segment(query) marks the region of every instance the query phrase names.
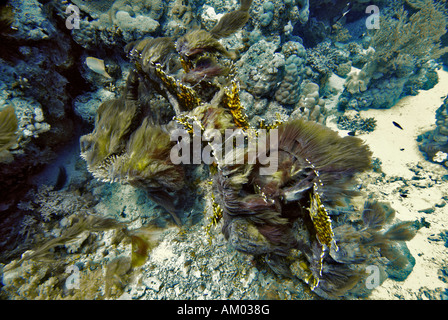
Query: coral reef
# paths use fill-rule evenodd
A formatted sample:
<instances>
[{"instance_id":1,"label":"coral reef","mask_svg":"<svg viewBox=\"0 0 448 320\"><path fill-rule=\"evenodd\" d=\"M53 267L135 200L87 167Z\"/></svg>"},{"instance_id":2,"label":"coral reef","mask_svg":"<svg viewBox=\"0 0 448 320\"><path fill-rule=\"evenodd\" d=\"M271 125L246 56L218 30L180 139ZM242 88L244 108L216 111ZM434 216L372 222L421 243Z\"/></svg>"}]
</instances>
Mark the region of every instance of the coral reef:
<instances>
[{"instance_id":1,"label":"coral reef","mask_svg":"<svg viewBox=\"0 0 448 320\"><path fill-rule=\"evenodd\" d=\"M346 90L341 97L340 105L341 109L352 108L356 110L371 108L390 108L403 96L409 94L415 94L419 88L427 89L429 83L434 83L434 67L428 62L439 57L446 52L446 48L441 48L440 38L445 34L448 23L448 17L444 10L443 4L429 0L411 15L402 7L382 16L381 24L386 26L379 29L372 36L370 45L374 50L372 57L359 71L353 71L348 76L346 84Z\"/></svg>"},{"instance_id":2,"label":"coral reef","mask_svg":"<svg viewBox=\"0 0 448 320\"><path fill-rule=\"evenodd\" d=\"M161 27L159 21L164 16L166 5L162 0L134 1L121 0L113 1L90 1L76 0L72 2L78 6L82 14L80 17L79 28L73 28L71 31L74 40L84 47L91 48L100 42L111 47L117 42L128 42L136 40L145 36L145 35L157 33ZM59 8L61 14L66 11L69 4L58 4Z\"/></svg>"},{"instance_id":3,"label":"coral reef","mask_svg":"<svg viewBox=\"0 0 448 320\"><path fill-rule=\"evenodd\" d=\"M275 94L275 97L277 101L283 104L294 104L298 102L300 93L300 86L302 82L302 77L305 72L304 70L305 66L305 55L306 55L304 47L300 43L294 42L288 42L282 46L282 52L285 56L286 59L284 69L285 74L280 85Z\"/></svg>"},{"instance_id":4,"label":"coral reef","mask_svg":"<svg viewBox=\"0 0 448 320\"><path fill-rule=\"evenodd\" d=\"M339 117L337 121L338 128L344 130L348 130L354 134L358 133L362 133L371 132L375 129L376 125L376 120L373 118L363 118L356 112L353 116L347 112Z\"/></svg>"},{"instance_id":5,"label":"coral reef","mask_svg":"<svg viewBox=\"0 0 448 320\"><path fill-rule=\"evenodd\" d=\"M325 100L319 96L319 87L316 83L308 82L303 85L299 99L299 100L295 107L295 110L292 112L291 117L294 118L300 117L310 121L314 121L323 124L325 124L327 113L328 113L325 107Z\"/></svg>"},{"instance_id":6,"label":"coral reef","mask_svg":"<svg viewBox=\"0 0 448 320\"><path fill-rule=\"evenodd\" d=\"M371 108L389 108L400 98L434 86L438 82L435 59L447 51L440 46L448 21L442 3L426 0L392 1L383 8L380 30L365 32L365 1L253 0L228 1L206 0L182 0L22 1L10 0L8 6L0 6L0 38L7 48L0 53L0 162L0 181L7 192L0 194L1 299L163 299L178 298L243 299L266 298L295 299L355 299L367 296L388 278L403 282L413 270L415 260L406 245L426 221L400 221L391 206L369 195L360 206L364 186L358 182L358 174L381 173L380 159L372 159L372 152L355 134L374 131L375 118L361 118L356 110ZM430 160L447 166L447 98L436 114L436 129L420 136L420 148ZM55 150L70 138L76 139L77 170L67 169L59 161L52 170L59 172L52 187L43 185L35 173L53 158ZM325 126L329 116L336 117L338 128L351 131L344 138ZM70 28L66 20L73 5L79 8L79 27ZM367 285L372 271L378 277L374 286Z\"/></svg>"},{"instance_id":7,"label":"coral reef","mask_svg":"<svg viewBox=\"0 0 448 320\"><path fill-rule=\"evenodd\" d=\"M219 37L227 36L237 31L242 25L235 22L236 17L246 16L251 2L242 1L240 8L225 15L221 19L210 32L201 29L190 31L175 42L172 38L147 38L130 44L125 48L136 68L129 73L126 89L121 97L104 103L98 108L94 132L80 138L82 156L87 162L89 171L97 178L103 181L128 183L146 190L151 198L165 208L170 213L177 224L182 224L178 214L185 204L182 195L186 177L186 169L171 162L171 151L176 143L170 139L170 131L180 125L192 130L193 126L189 119L198 119L206 129L209 125L223 130L232 126L247 128L246 121L239 98L239 87L234 83L227 83L230 89L211 82L214 78L221 77L226 78L228 74L216 59L221 56L227 58L234 57L218 41ZM150 104L147 109L142 109L141 102L146 94L142 92L141 87L156 91L170 102L177 119L168 123L160 123L160 118L154 118ZM195 84L203 85L203 90L196 91L187 84L194 79ZM214 110L221 102L226 108L229 116L225 116L222 111ZM180 69L184 72L180 79L176 78ZM228 121L230 115L235 123ZM204 76L198 77L197 72Z\"/></svg>"},{"instance_id":8,"label":"coral reef","mask_svg":"<svg viewBox=\"0 0 448 320\"><path fill-rule=\"evenodd\" d=\"M236 63L238 75L241 81L241 87L257 97L265 97L273 93L271 93L276 87L281 78L281 73L279 73L279 69L285 65L285 60L283 54L277 53L278 43L261 40L250 47L248 51L243 54L240 60Z\"/></svg>"},{"instance_id":9,"label":"coral reef","mask_svg":"<svg viewBox=\"0 0 448 320\"><path fill-rule=\"evenodd\" d=\"M5 14L4 8L8 12L6 21L2 19L1 42L8 49L2 51L0 58L0 71L2 75L0 82L0 110L9 105L13 107L18 120L17 137L17 143L8 151L14 156L14 160L3 166L0 170L0 178L4 191L0 196L3 208L11 208L26 190L29 183L29 177L37 173L49 161L55 156L55 150L69 140L74 133L70 109L72 95L76 95L78 90L82 90L82 84L76 87L68 85L69 79L75 83L78 72L74 62L71 39L66 33L60 32L58 22L53 19L51 8L52 4L48 2L44 3L33 0L29 1L9 1L5 8L3 1L1 7L3 18Z\"/></svg>"},{"instance_id":10,"label":"coral reef","mask_svg":"<svg viewBox=\"0 0 448 320\"><path fill-rule=\"evenodd\" d=\"M303 25L307 23L309 16L309 11L310 5L308 0L276 0L268 1L254 0L254 2L250 24L257 28L269 37L274 34L290 33L294 25Z\"/></svg>"},{"instance_id":11,"label":"coral reef","mask_svg":"<svg viewBox=\"0 0 448 320\"><path fill-rule=\"evenodd\" d=\"M358 285L366 277L365 268L383 255L391 264L398 259L404 265L413 265L401 251L402 241L411 239L415 233L408 222L391 225L393 215L375 202L366 202L363 223L348 225L340 213L333 226L331 209L336 205L341 206L357 192L351 189L354 175L370 168L370 152L356 137L341 138L317 122L324 109L324 103L319 97L319 85L307 82L301 91L301 96L289 104L296 104L301 116L315 121L297 120L269 127L278 129L278 141L273 142L278 151L278 169L266 176L259 173L266 169L259 161L255 164L228 165L215 153L216 168L212 170L216 202L212 223L216 224L222 217L224 221L223 233L235 249L256 256L263 255L267 264L279 274L296 277L308 283L315 292L326 298L367 293ZM242 27L232 22L236 16L248 14L243 2L240 8L223 16L210 31L200 29L191 31L176 40L169 38L146 39L129 44L126 49L136 68L129 75L126 90L120 98L106 102L99 108L94 132L81 138L82 154L91 172L104 181L117 181L129 183L147 191L149 196L166 209L179 225L181 220L176 212L180 192L185 181L186 167L173 164L167 154L174 145L170 140L168 132L179 125L195 136L195 128L239 128L250 132L250 126L242 110L238 84L231 80L233 54L225 49L217 40L232 34ZM162 124L153 121L147 111L138 107L142 94L139 90L140 85L153 89L169 101L176 115L174 122ZM287 59L286 75L304 61L304 48L290 44L284 47ZM255 59L255 48L270 47L265 59L276 55L277 45L262 40L253 45L242 59L247 62ZM249 90L259 98L272 91L272 87L251 86L250 70L238 73ZM359 246L359 256L348 258L348 247ZM260 79L259 83L276 85L276 80ZM357 238L372 239L365 242L353 243L353 234ZM339 280L333 274L345 273L344 281ZM245 152L237 149L243 159L250 157ZM223 72L222 65L229 66L229 72ZM196 90L185 82L201 86ZM228 79L222 86L217 78ZM278 69L266 73L277 75ZM221 107L229 116L223 117ZM261 144L268 142L259 136ZM117 109L122 114L116 118ZM274 151L268 149L272 157Z\"/></svg>"},{"instance_id":12,"label":"coral reef","mask_svg":"<svg viewBox=\"0 0 448 320\"><path fill-rule=\"evenodd\" d=\"M324 85L327 81L331 74L337 70L339 64L347 63L348 58L345 52L338 49L332 46L331 42L323 42L315 47L307 51L307 62L317 73L317 75L313 77L313 80L320 85Z\"/></svg>"}]
</instances>

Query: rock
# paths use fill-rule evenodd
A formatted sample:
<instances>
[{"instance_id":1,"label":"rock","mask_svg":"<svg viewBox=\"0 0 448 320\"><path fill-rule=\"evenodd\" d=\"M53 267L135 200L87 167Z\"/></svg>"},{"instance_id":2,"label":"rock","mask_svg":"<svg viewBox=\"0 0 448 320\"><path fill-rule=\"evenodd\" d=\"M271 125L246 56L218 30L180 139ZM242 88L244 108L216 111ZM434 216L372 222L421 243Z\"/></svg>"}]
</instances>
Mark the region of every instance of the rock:
<instances>
[{"instance_id":1,"label":"rock","mask_svg":"<svg viewBox=\"0 0 448 320\"><path fill-rule=\"evenodd\" d=\"M150 278L146 278L142 279L142 283L148 288L154 291L159 292L160 289L162 285L162 282L158 279L154 277L148 277Z\"/></svg>"},{"instance_id":2,"label":"rock","mask_svg":"<svg viewBox=\"0 0 448 320\"><path fill-rule=\"evenodd\" d=\"M403 261L399 265L395 265L391 263L388 264L385 270L390 278L396 281L404 281L409 275L412 271L415 264L415 259L410 252L405 242L398 242L393 246L393 250L395 250L401 256Z\"/></svg>"},{"instance_id":3,"label":"rock","mask_svg":"<svg viewBox=\"0 0 448 320\"><path fill-rule=\"evenodd\" d=\"M419 210L418 212L426 213L429 214L434 213L435 209L432 207L428 208L427 208Z\"/></svg>"}]
</instances>

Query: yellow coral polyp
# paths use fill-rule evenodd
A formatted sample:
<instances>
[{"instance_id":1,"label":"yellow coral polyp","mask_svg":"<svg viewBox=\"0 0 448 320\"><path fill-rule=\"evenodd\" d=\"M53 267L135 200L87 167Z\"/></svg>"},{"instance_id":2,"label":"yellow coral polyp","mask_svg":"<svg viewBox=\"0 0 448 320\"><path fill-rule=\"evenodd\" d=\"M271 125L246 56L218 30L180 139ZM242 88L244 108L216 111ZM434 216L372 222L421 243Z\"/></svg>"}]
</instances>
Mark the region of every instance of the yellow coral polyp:
<instances>
[{"instance_id":1,"label":"yellow coral polyp","mask_svg":"<svg viewBox=\"0 0 448 320\"><path fill-rule=\"evenodd\" d=\"M215 198L215 196L212 192L211 197L212 205L212 209L213 215L209 218L210 222L206 227L206 232L209 237L211 228L217 225L222 218L223 216L223 210L220 206L216 201Z\"/></svg>"},{"instance_id":2,"label":"yellow coral polyp","mask_svg":"<svg viewBox=\"0 0 448 320\"><path fill-rule=\"evenodd\" d=\"M189 87L184 85L177 80L173 77L165 73L162 69L161 65L156 65L156 74L160 79L171 94L175 96L179 102L180 106L183 110L192 110L198 106L201 102L201 101L197 93L193 89Z\"/></svg>"},{"instance_id":3,"label":"yellow coral polyp","mask_svg":"<svg viewBox=\"0 0 448 320\"><path fill-rule=\"evenodd\" d=\"M337 251L337 246L334 239L334 235L331 224L331 220L325 207L321 202L319 194L315 190L310 196L310 206L309 210L310 216L314 226L317 233L317 237L320 244L329 248L334 245Z\"/></svg>"},{"instance_id":4,"label":"yellow coral polyp","mask_svg":"<svg viewBox=\"0 0 448 320\"><path fill-rule=\"evenodd\" d=\"M233 117L236 127L246 130L250 127L247 117L243 111L243 107L240 100L239 93L239 87L237 81L232 81L232 88L226 90L223 98L223 102L225 106L229 109Z\"/></svg>"},{"instance_id":5,"label":"yellow coral polyp","mask_svg":"<svg viewBox=\"0 0 448 320\"><path fill-rule=\"evenodd\" d=\"M193 67L192 62L186 59L185 59L181 56L179 57L181 64L181 65L185 73L188 73Z\"/></svg>"},{"instance_id":6,"label":"yellow coral polyp","mask_svg":"<svg viewBox=\"0 0 448 320\"><path fill-rule=\"evenodd\" d=\"M197 120L195 116L186 115L183 115L179 116L173 117L175 118L173 119L183 126L186 131L190 134L193 134L194 132L194 127L193 123L197 125L202 129L200 130L204 130L204 128L200 121Z\"/></svg>"},{"instance_id":7,"label":"yellow coral polyp","mask_svg":"<svg viewBox=\"0 0 448 320\"><path fill-rule=\"evenodd\" d=\"M275 129L280 126L280 125L284 122L280 120L276 120L271 124L267 125L265 121L265 119L261 119L259 125L260 129L270 130Z\"/></svg>"}]
</instances>

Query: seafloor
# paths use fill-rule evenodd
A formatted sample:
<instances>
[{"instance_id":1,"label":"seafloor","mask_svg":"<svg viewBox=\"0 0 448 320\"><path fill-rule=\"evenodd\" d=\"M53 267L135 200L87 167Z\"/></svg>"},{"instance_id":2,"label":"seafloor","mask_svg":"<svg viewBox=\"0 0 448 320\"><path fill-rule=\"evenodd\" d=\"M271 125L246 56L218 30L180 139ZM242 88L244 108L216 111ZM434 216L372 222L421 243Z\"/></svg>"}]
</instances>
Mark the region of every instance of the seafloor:
<instances>
[{"instance_id":1,"label":"seafloor","mask_svg":"<svg viewBox=\"0 0 448 320\"><path fill-rule=\"evenodd\" d=\"M10 300L58 299L247 300L270 299L282 300L353 299L448 300L448 71L448 7L445 1L421 0L370 1L308 0L97 0L93 1L13 0L0 2L0 298ZM171 151L176 142L169 137L175 129L195 135L196 124L200 133L239 129L247 139L262 139L254 131L280 132L278 167L266 176L260 173L266 163L227 164L216 158L211 162L175 163ZM202 147L211 147L210 140L202 140Z\"/></svg>"}]
</instances>

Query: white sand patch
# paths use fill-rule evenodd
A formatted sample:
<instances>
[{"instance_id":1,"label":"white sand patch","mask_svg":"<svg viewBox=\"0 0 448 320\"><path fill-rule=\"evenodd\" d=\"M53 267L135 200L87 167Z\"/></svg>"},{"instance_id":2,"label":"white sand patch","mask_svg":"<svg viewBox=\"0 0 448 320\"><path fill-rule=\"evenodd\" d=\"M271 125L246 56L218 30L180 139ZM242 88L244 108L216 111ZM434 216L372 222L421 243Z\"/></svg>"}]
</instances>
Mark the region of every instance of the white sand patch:
<instances>
[{"instance_id":1,"label":"white sand patch","mask_svg":"<svg viewBox=\"0 0 448 320\"><path fill-rule=\"evenodd\" d=\"M440 178L448 172L443 166L427 161L418 149L417 136L436 127L435 122L435 112L443 103L444 98L448 93L448 71L438 70L439 82L433 89L426 91L421 90L417 96L409 96L402 99L390 109L374 109L359 112L362 118L376 118L377 126L373 132L357 135L364 140L373 153L373 157L381 159L381 169L385 174L385 178L378 173L369 172L360 176L360 181L366 194L373 194L378 201L389 202L396 211L396 217L401 220L419 221L423 218L431 226L421 228L415 237L407 245L416 262L412 272L405 281L401 282L388 279L380 286L372 292L368 299L428 299L421 291L435 290L439 292L445 289L448 285L439 278L441 268L448 263L448 251L443 241L436 240L441 232L448 230L448 204L441 198L448 195L448 183ZM342 136L346 136L348 131L337 129L334 121L327 121L327 125L338 132ZM354 199L354 203L360 207L365 199L365 194L361 197ZM407 193L405 197L400 196L400 189L405 189ZM393 121L399 124L403 129L396 127ZM394 181L401 176L404 180ZM435 298L440 299L436 293ZM419 173L415 173L416 167Z\"/></svg>"},{"instance_id":2,"label":"white sand patch","mask_svg":"<svg viewBox=\"0 0 448 320\"><path fill-rule=\"evenodd\" d=\"M443 103L444 98L448 92L448 72L438 70L439 82L433 89L427 91L421 90L417 96L408 96L403 98L394 106L388 110L376 109L368 110L360 112L360 116L365 118L374 117L378 123L374 133L359 135L359 137L366 141L373 153L373 156L381 159L383 172L389 175L396 175L405 178L411 178L413 174L408 167L411 164L415 164L421 161L426 161L418 148L416 139L418 135L435 128L435 112ZM402 130L393 124L394 121L404 129Z\"/></svg>"}]
</instances>

